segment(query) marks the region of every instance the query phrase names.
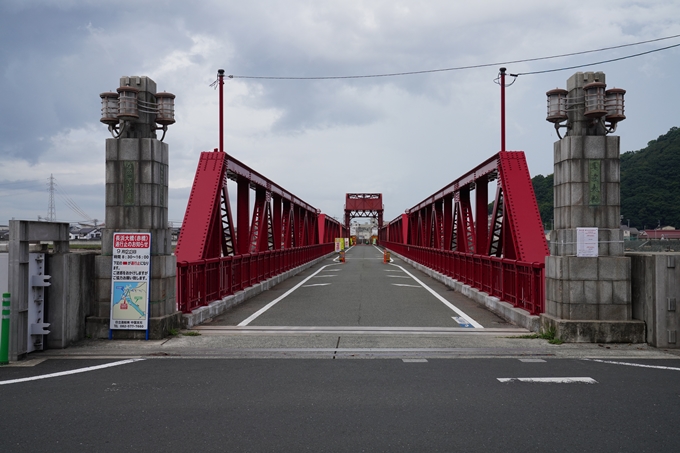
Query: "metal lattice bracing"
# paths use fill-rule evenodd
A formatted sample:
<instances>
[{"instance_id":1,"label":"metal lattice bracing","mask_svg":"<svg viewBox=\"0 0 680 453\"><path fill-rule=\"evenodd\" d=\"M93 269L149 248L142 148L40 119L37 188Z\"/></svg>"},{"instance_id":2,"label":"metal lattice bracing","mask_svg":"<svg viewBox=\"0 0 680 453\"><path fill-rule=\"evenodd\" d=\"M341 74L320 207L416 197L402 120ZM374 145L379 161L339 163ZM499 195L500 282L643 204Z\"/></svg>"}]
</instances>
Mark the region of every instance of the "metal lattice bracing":
<instances>
[{"instance_id":1,"label":"metal lattice bracing","mask_svg":"<svg viewBox=\"0 0 680 453\"><path fill-rule=\"evenodd\" d=\"M318 244L321 238L316 230L319 211L224 152L203 152L200 157L185 216L175 253L179 262L188 262L228 256L232 256ZM236 217L232 215L232 205L227 188L227 181L236 182ZM250 210L250 193L253 189L255 193L252 216ZM340 231L339 222L327 220L331 224L335 222Z\"/></svg>"},{"instance_id":2,"label":"metal lattice bracing","mask_svg":"<svg viewBox=\"0 0 680 453\"><path fill-rule=\"evenodd\" d=\"M388 241L480 255L501 257L526 262L542 262L549 253L524 153L520 151L504 151L497 154L407 211L388 224L381 233ZM488 197L488 184L497 180L497 189L493 211L490 218L487 213Z\"/></svg>"},{"instance_id":3,"label":"metal lattice bracing","mask_svg":"<svg viewBox=\"0 0 680 453\"><path fill-rule=\"evenodd\" d=\"M350 224L351 219L356 218L372 218L377 220L379 232L383 226L383 211L384 207L382 201L382 194L378 193L347 193L346 196L344 215L346 234L349 234Z\"/></svg>"}]
</instances>

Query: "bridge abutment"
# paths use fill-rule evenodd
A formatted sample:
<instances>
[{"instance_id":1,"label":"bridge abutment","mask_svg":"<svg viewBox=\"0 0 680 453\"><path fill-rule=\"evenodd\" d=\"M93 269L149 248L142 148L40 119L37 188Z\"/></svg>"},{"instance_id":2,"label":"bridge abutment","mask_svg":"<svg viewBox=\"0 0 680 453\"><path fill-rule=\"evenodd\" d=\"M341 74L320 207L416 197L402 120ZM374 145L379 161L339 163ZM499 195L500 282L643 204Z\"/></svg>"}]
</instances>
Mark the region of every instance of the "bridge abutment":
<instances>
[{"instance_id":1,"label":"bridge abutment","mask_svg":"<svg viewBox=\"0 0 680 453\"><path fill-rule=\"evenodd\" d=\"M603 117L592 117L583 87L594 82L604 84L604 73L575 73L567 82L568 134L554 145L554 229L551 233L550 256L546 258L546 305L541 320L543 330L553 330L558 338L570 342L616 342L637 343L645 341L644 322L632 319L631 266L630 258L624 256L623 236L619 227L620 213L620 143L619 136L608 136ZM596 239L588 245L583 234L589 234Z\"/></svg>"},{"instance_id":2,"label":"bridge abutment","mask_svg":"<svg viewBox=\"0 0 680 453\"><path fill-rule=\"evenodd\" d=\"M149 338L157 339L166 336L169 330L181 327L181 315L176 306L176 259L172 252L171 233L168 214L169 145L156 138L157 123L166 125L174 123L174 110L165 110L160 99L173 95L156 93L156 83L148 77L122 77L120 91L137 90L139 108L135 116L125 118L118 137L106 140L106 212L105 227L102 233L102 254L95 260L96 296L94 315L87 318L86 332L90 338L108 338L112 298L113 233L151 233L151 249L148 310ZM142 330L113 330L112 338L146 338L146 332ZM122 118L123 113L121 109L118 118Z\"/></svg>"}]
</instances>

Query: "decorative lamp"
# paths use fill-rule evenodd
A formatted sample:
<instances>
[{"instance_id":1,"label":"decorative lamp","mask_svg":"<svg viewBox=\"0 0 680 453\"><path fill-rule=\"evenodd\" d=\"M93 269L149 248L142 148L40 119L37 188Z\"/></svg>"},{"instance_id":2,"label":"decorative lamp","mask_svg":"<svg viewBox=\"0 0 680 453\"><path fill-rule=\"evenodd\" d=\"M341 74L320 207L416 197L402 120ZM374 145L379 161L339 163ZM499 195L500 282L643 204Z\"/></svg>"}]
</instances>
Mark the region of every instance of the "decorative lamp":
<instances>
[{"instance_id":1,"label":"decorative lamp","mask_svg":"<svg viewBox=\"0 0 680 453\"><path fill-rule=\"evenodd\" d=\"M547 115L546 120L553 123L559 123L568 119L566 111L566 97L568 93L567 90L557 88L547 92Z\"/></svg>"},{"instance_id":2,"label":"decorative lamp","mask_svg":"<svg viewBox=\"0 0 680 453\"><path fill-rule=\"evenodd\" d=\"M163 126L167 126L175 123L174 114L174 103L175 95L171 93L166 92L156 93L157 106L157 110L155 122Z\"/></svg>"},{"instance_id":3,"label":"decorative lamp","mask_svg":"<svg viewBox=\"0 0 680 453\"><path fill-rule=\"evenodd\" d=\"M119 95L119 106L118 119L126 121L131 121L139 119L138 110L138 104L137 102L139 89L127 86L117 88Z\"/></svg>"},{"instance_id":4,"label":"decorative lamp","mask_svg":"<svg viewBox=\"0 0 680 453\"><path fill-rule=\"evenodd\" d=\"M605 107L607 111L606 119L609 123L614 124L625 119L624 108L624 97L626 90L618 88L614 88L605 91Z\"/></svg>"},{"instance_id":5,"label":"decorative lamp","mask_svg":"<svg viewBox=\"0 0 680 453\"><path fill-rule=\"evenodd\" d=\"M101 122L110 126L116 125L118 123L119 103L119 97L118 93L109 92L105 92L100 94L102 106L101 109Z\"/></svg>"},{"instance_id":6,"label":"decorative lamp","mask_svg":"<svg viewBox=\"0 0 680 453\"><path fill-rule=\"evenodd\" d=\"M606 84L602 82L591 82L591 83L584 85L583 88L585 99L585 109L584 114L587 118L594 119L598 119L608 114L605 105L605 92Z\"/></svg>"}]
</instances>

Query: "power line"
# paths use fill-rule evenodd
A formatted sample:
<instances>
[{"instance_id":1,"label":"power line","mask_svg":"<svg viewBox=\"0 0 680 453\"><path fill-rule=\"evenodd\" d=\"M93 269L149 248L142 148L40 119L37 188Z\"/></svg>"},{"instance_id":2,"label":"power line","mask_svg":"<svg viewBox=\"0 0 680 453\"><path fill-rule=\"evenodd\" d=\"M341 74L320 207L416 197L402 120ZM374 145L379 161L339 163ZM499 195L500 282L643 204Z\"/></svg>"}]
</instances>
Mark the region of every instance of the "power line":
<instances>
[{"instance_id":1,"label":"power line","mask_svg":"<svg viewBox=\"0 0 680 453\"><path fill-rule=\"evenodd\" d=\"M676 45L669 46L635 54L630 55L622 57L605 60L597 62L553 69L520 73L515 75L531 75L554 72L590 66L624 60L661 51L666 50L680 46L680 44L674 44Z\"/></svg>"},{"instance_id":2,"label":"power line","mask_svg":"<svg viewBox=\"0 0 680 453\"><path fill-rule=\"evenodd\" d=\"M229 75L228 78L233 79L255 79L278 80L319 80L352 79L390 77L465 70L495 66L540 61L599 52L634 46L676 38L680 37L680 34L670 36L632 43L564 54L533 58L491 63L447 68L392 73L359 75L337 76L311 76L307 77L303 76L259 76L237 75ZM614 59L580 65L564 68L523 73L522 75L538 74L548 72L552 72L600 64L631 58L680 46L680 44L666 47Z\"/></svg>"}]
</instances>

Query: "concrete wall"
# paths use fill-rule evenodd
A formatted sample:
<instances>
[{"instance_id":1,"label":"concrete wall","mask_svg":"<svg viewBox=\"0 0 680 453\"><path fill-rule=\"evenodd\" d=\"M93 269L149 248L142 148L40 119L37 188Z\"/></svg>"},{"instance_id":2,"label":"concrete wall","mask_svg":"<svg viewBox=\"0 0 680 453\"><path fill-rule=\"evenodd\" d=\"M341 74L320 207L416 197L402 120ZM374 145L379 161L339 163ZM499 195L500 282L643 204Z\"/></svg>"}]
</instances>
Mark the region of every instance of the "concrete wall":
<instances>
[{"instance_id":1,"label":"concrete wall","mask_svg":"<svg viewBox=\"0 0 680 453\"><path fill-rule=\"evenodd\" d=\"M8 253L0 253L0 293L4 293L8 292L9 288L8 283L8 266L9 258Z\"/></svg>"},{"instance_id":2,"label":"concrete wall","mask_svg":"<svg viewBox=\"0 0 680 453\"><path fill-rule=\"evenodd\" d=\"M93 252L87 253L52 255L46 255L47 271L51 276L51 286L46 289L46 322L50 323L50 334L46 336L46 347L51 348L66 348L71 344L85 338L86 326L86 317L94 312L96 288L95 269L95 257L99 254Z\"/></svg>"},{"instance_id":3,"label":"concrete wall","mask_svg":"<svg viewBox=\"0 0 680 453\"><path fill-rule=\"evenodd\" d=\"M645 321L647 343L653 346L661 348L680 348L680 341L678 337L678 329L680 325L680 308L678 304L680 300L680 252L665 252L651 253L633 252L625 254L631 258L632 266L632 312L633 318Z\"/></svg>"}]
</instances>

